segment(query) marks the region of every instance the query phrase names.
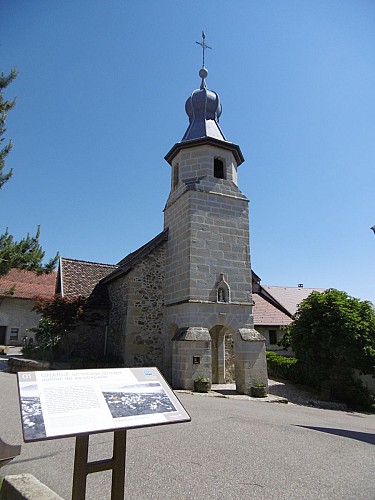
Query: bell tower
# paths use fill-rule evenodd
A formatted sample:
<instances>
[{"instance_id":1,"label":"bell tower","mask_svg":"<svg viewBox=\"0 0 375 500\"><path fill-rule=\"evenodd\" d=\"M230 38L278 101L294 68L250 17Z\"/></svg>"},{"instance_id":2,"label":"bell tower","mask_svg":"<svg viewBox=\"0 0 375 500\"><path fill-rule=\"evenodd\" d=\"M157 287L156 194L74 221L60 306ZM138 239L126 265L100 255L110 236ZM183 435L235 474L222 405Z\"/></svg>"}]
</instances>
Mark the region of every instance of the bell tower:
<instances>
[{"instance_id":1,"label":"bell tower","mask_svg":"<svg viewBox=\"0 0 375 500\"><path fill-rule=\"evenodd\" d=\"M204 65L199 72L201 84L186 101L185 109L189 119L189 125L181 141L175 144L164 158L171 165L171 189L164 211L164 227L168 229L168 237L164 289L165 366L175 388L192 388L196 376L207 376L215 383L228 382L228 366L232 362L238 392L246 394L250 391L251 382L255 379L267 383L267 375L264 338L254 330L252 306L248 200L238 187L237 170L244 160L239 146L227 141L219 125L222 108L218 94L208 89L206 83L208 73Z\"/></svg>"}]
</instances>

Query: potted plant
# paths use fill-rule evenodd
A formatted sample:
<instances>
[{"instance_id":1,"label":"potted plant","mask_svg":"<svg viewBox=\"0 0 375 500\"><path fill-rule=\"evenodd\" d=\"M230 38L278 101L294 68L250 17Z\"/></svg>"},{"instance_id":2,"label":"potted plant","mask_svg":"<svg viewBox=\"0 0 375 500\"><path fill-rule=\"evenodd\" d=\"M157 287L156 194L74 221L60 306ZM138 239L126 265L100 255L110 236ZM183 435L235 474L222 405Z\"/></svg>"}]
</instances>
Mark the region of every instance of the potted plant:
<instances>
[{"instance_id":1,"label":"potted plant","mask_svg":"<svg viewBox=\"0 0 375 500\"><path fill-rule=\"evenodd\" d=\"M258 380L254 380L251 386L251 390L250 392L252 397L259 397L257 398L266 397L267 395L267 385L264 383Z\"/></svg>"},{"instance_id":2,"label":"potted plant","mask_svg":"<svg viewBox=\"0 0 375 500\"><path fill-rule=\"evenodd\" d=\"M194 381L194 392L198 392L205 393L209 392L211 388L211 379L207 377L206 378L203 374L199 374Z\"/></svg>"}]
</instances>

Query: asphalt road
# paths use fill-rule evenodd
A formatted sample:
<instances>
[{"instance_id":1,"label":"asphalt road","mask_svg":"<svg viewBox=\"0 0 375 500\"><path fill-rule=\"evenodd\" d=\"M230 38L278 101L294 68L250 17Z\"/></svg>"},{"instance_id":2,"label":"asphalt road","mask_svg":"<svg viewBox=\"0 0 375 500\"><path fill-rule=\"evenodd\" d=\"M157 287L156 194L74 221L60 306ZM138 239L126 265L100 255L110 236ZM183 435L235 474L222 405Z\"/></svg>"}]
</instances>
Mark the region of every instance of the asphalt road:
<instances>
[{"instance_id":1,"label":"asphalt road","mask_svg":"<svg viewBox=\"0 0 375 500\"><path fill-rule=\"evenodd\" d=\"M132 430L128 430L125 496L127 500L137 500L278 499L336 499L375 500L375 415L327 410L300 406L183 394L179 394L179 398L193 419L190 423ZM71 490L75 440L71 438L23 444L21 455L0 470L0 475L30 473L67 500L71 497ZM22 444L22 438L15 375L0 372L1 401L0 412L0 437L10 444ZM105 500L110 498L110 472L89 475L87 494L87 500ZM90 461L111 457L112 433L94 435L90 440Z\"/></svg>"}]
</instances>

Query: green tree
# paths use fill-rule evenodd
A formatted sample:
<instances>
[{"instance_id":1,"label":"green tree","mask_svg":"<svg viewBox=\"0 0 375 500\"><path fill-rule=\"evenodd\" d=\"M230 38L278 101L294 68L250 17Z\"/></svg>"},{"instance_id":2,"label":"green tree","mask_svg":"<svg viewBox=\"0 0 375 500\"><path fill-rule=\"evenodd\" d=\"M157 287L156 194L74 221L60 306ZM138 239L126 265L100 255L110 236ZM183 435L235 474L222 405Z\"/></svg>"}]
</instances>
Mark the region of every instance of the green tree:
<instances>
[{"instance_id":1,"label":"green tree","mask_svg":"<svg viewBox=\"0 0 375 500\"><path fill-rule=\"evenodd\" d=\"M38 274L49 273L55 269L59 257L59 253L46 264L42 264L45 254L39 242L40 232L40 225L34 237L29 234L18 242L14 240L13 236L9 234L8 229L0 237L0 276L8 273L10 269L15 268L32 271Z\"/></svg>"},{"instance_id":2,"label":"green tree","mask_svg":"<svg viewBox=\"0 0 375 500\"><path fill-rule=\"evenodd\" d=\"M85 300L81 297L69 299L57 295L52 299L47 299L37 298L34 310L42 315L37 327L30 330L35 333L35 343L24 347L23 351L25 355L47 359L52 362L57 359L62 360L68 360L75 349L79 340L78 336L74 331L78 325L83 319Z\"/></svg>"},{"instance_id":3,"label":"green tree","mask_svg":"<svg viewBox=\"0 0 375 500\"><path fill-rule=\"evenodd\" d=\"M34 359L43 359L51 362L60 361L73 363L70 366L83 367L114 366L122 366L122 360L113 354L104 354L106 340L105 336L106 326L106 314L97 310L90 308L86 300L82 297L66 298L56 294L52 299L35 298L36 303L34 310L41 314L38 326L30 330L35 333L35 342L26 344L23 348L24 355Z\"/></svg>"},{"instance_id":4,"label":"green tree","mask_svg":"<svg viewBox=\"0 0 375 500\"><path fill-rule=\"evenodd\" d=\"M321 388L325 385L329 387L332 396L347 398L347 392L353 392L353 385L357 385L353 377L353 370L357 369L366 374L375 374L375 313L371 303L351 297L344 292L333 289L329 289L322 293L318 292L313 292L300 304L295 317L281 343L285 347L292 347L296 357L302 365L306 378L311 384Z\"/></svg>"},{"instance_id":5,"label":"green tree","mask_svg":"<svg viewBox=\"0 0 375 500\"><path fill-rule=\"evenodd\" d=\"M5 126L5 122L8 112L14 108L16 101L15 99L9 101L4 99L3 92L6 87L16 78L17 74L17 70L13 67L11 71L7 76L2 72L0 75L0 147L1 145L0 154L0 189L11 178L12 174L12 169L5 173L3 171L5 164L5 160L10 151L12 147L12 141L10 141L3 147L4 136L6 130Z\"/></svg>"}]
</instances>

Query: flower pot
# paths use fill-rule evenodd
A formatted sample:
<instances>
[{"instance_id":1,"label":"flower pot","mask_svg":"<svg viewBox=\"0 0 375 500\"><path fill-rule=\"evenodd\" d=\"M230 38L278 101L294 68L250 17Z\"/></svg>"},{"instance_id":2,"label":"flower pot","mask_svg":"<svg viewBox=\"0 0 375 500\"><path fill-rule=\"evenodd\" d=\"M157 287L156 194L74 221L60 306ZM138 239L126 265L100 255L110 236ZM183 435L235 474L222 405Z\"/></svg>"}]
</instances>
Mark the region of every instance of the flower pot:
<instances>
[{"instance_id":1,"label":"flower pot","mask_svg":"<svg viewBox=\"0 0 375 500\"><path fill-rule=\"evenodd\" d=\"M211 382L210 380L206 381L196 380L194 382L194 392L206 393L210 391L211 387Z\"/></svg>"},{"instance_id":2,"label":"flower pot","mask_svg":"<svg viewBox=\"0 0 375 500\"><path fill-rule=\"evenodd\" d=\"M260 398L268 396L267 395L267 387L265 386L261 386L257 387L251 386L251 396L254 397Z\"/></svg>"}]
</instances>

